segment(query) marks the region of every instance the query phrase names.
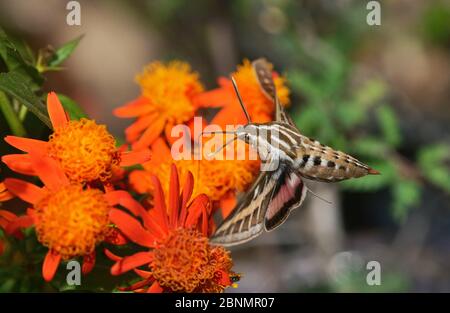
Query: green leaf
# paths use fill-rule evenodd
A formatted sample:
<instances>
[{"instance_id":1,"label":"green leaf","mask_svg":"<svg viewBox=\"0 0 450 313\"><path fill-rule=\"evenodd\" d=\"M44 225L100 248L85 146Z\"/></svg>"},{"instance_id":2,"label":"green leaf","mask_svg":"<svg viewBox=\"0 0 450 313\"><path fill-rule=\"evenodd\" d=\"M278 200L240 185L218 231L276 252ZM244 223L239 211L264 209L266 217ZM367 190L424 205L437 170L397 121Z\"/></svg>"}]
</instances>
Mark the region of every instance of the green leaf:
<instances>
[{"instance_id":1,"label":"green leaf","mask_svg":"<svg viewBox=\"0 0 450 313\"><path fill-rule=\"evenodd\" d=\"M395 113L391 107L387 105L382 105L376 111L378 119L385 141L394 147L399 145L401 141L401 136L397 117Z\"/></svg>"},{"instance_id":2,"label":"green leaf","mask_svg":"<svg viewBox=\"0 0 450 313\"><path fill-rule=\"evenodd\" d=\"M27 83L27 79L22 74L14 72L9 72L7 73L0 73L0 89L6 93L10 96L17 99L19 102L27 107L29 111L36 115L38 118L50 128L52 128L47 112L46 107L34 93L29 83Z\"/></svg>"},{"instance_id":3,"label":"green leaf","mask_svg":"<svg viewBox=\"0 0 450 313\"><path fill-rule=\"evenodd\" d=\"M0 27L0 56L6 63L7 57L7 50L10 46L9 40L3 30Z\"/></svg>"},{"instance_id":4,"label":"green leaf","mask_svg":"<svg viewBox=\"0 0 450 313\"><path fill-rule=\"evenodd\" d=\"M8 39L11 45L11 48L15 50L18 53L25 63L32 66L35 64L35 57L31 49L26 43L26 42L21 39L16 38L12 37L9 37Z\"/></svg>"},{"instance_id":5,"label":"green leaf","mask_svg":"<svg viewBox=\"0 0 450 313\"><path fill-rule=\"evenodd\" d=\"M341 103L336 106L335 115L339 119L339 123L346 129L351 129L365 121L367 115L363 107L356 105L352 103Z\"/></svg>"},{"instance_id":6,"label":"green leaf","mask_svg":"<svg viewBox=\"0 0 450 313\"><path fill-rule=\"evenodd\" d=\"M450 170L446 164L450 159L450 149L449 145L439 144L423 147L419 152L418 159L418 164L421 169L424 176L430 181L434 184L445 190L446 192L450 193Z\"/></svg>"},{"instance_id":7,"label":"green leaf","mask_svg":"<svg viewBox=\"0 0 450 313\"><path fill-rule=\"evenodd\" d=\"M317 134L321 127L323 127L327 121L327 120L322 111L316 106L311 105L307 105L294 113L293 118L295 123L299 128L303 134L306 134L310 136L317 135Z\"/></svg>"},{"instance_id":8,"label":"green leaf","mask_svg":"<svg viewBox=\"0 0 450 313\"><path fill-rule=\"evenodd\" d=\"M301 94L305 97L310 101L315 101L322 98L323 92L320 88L319 84L313 80L313 78L309 75L304 74L298 71L293 71L288 73L287 77L292 87L292 89Z\"/></svg>"},{"instance_id":9,"label":"green leaf","mask_svg":"<svg viewBox=\"0 0 450 313\"><path fill-rule=\"evenodd\" d=\"M351 146L352 152L359 155L366 157L383 157L387 149L385 142L377 138L373 137L363 137L365 138L360 138L354 141Z\"/></svg>"},{"instance_id":10,"label":"green leaf","mask_svg":"<svg viewBox=\"0 0 450 313\"><path fill-rule=\"evenodd\" d=\"M68 113L71 120L78 120L82 118L86 118L88 117L81 107L80 107L76 101L63 94L57 93L58 97L67 113Z\"/></svg>"},{"instance_id":11,"label":"green leaf","mask_svg":"<svg viewBox=\"0 0 450 313\"><path fill-rule=\"evenodd\" d=\"M381 100L385 96L387 87L383 81L376 79L372 79L365 82L361 87L357 89L355 93L354 98L355 105L362 107L367 108Z\"/></svg>"},{"instance_id":12,"label":"green leaf","mask_svg":"<svg viewBox=\"0 0 450 313\"><path fill-rule=\"evenodd\" d=\"M393 197L393 216L399 220L403 220L406 218L407 214L411 208L419 203L420 199L421 192L420 185L413 181L402 180L397 183L393 185L392 189Z\"/></svg>"},{"instance_id":13,"label":"green leaf","mask_svg":"<svg viewBox=\"0 0 450 313\"><path fill-rule=\"evenodd\" d=\"M25 136L26 132L24 126L23 126L21 121L16 113L13 108L8 98L4 92L0 90L0 109L9 126L12 133L16 136Z\"/></svg>"},{"instance_id":14,"label":"green leaf","mask_svg":"<svg viewBox=\"0 0 450 313\"><path fill-rule=\"evenodd\" d=\"M25 44L22 40L16 40L12 38L8 38L7 34L0 28L0 56L3 60L7 67L8 71L13 71L18 72L25 76L32 86L32 90L38 90L41 86L44 81L44 79L39 73L34 65L35 61L34 56L29 46Z\"/></svg>"},{"instance_id":15,"label":"green leaf","mask_svg":"<svg viewBox=\"0 0 450 313\"><path fill-rule=\"evenodd\" d=\"M29 83L31 88L35 91L39 90L43 83L44 79L33 65L31 65L24 60L18 51L11 49L7 49L7 58L5 62L8 68L9 72L16 72L22 74L24 79Z\"/></svg>"},{"instance_id":16,"label":"green leaf","mask_svg":"<svg viewBox=\"0 0 450 313\"><path fill-rule=\"evenodd\" d=\"M72 54L82 38L83 38L83 35L82 35L66 43L55 51L54 55L52 56L48 62L48 68L50 69L57 68L63 62Z\"/></svg>"}]
</instances>

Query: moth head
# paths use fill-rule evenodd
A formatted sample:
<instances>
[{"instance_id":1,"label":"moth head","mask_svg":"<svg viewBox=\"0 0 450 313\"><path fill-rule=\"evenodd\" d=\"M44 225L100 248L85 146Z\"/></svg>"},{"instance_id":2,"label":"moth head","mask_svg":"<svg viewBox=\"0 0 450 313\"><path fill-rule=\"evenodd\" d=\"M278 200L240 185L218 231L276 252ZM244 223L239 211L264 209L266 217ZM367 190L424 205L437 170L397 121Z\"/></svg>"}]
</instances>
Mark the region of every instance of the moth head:
<instances>
[{"instance_id":1,"label":"moth head","mask_svg":"<svg viewBox=\"0 0 450 313\"><path fill-rule=\"evenodd\" d=\"M236 130L236 134L237 138L242 140L251 145L256 145L257 137L257 125L250 123L248 124L243 126L239 126Z\"/></svg>"}]
</instances>

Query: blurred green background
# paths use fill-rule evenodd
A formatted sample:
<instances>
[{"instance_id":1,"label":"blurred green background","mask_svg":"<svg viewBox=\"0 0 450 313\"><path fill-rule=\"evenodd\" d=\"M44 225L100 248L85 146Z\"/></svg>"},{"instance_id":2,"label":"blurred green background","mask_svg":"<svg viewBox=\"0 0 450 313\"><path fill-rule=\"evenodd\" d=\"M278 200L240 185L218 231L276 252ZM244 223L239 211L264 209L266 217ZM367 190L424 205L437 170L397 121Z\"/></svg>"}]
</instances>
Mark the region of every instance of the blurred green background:
<instances>
[{"instance_id":1,"label":"blurred green background","mask_svg":"<svg viewBox=\"0 0 450 313\"><path fill-rule=\"evenodd\" d=\"M103 123L118 137L129 122L112 117L111 110L136 97L140 91L133 78L144 65L154 60L181 59L190 62L208 88L215 88L217 76L229 74L245 58L267 57L274 64L276 70L287 76L292 91L290 112L302 133L356 156L381 172L381 176L372 176L337 184L306 183L314 192L331 201L331 205L313 196L277 231L232 249L236 271L243 274L239 287L231 292L295 292L326 291L351 292L450 291L450 17L450 1L381 1L381 25L369 26L366 21L368 1L302 1L290 0L192 1L182 0L162 1L81 1L81 26L69 26L66 22L66 0L7 0L0 2L0 25L10 37L23 39L35 51L51 46L56 47L84 34L75 52L63 65L66 70L46 73L45 80L39 83L45 91L56 90L77 101L88 115ZM10 278L28 274L22 267L17 275L6 269L4 261L0 263L0 291L47 290L35 277L22 282ZM381 286L370 286L366 283L367 263L373 260L381 264ZM3 118L1 124L2 137L12 132ZM42 136L41 130L27 129L32 138Z\"/></svg>"}]
</instances>

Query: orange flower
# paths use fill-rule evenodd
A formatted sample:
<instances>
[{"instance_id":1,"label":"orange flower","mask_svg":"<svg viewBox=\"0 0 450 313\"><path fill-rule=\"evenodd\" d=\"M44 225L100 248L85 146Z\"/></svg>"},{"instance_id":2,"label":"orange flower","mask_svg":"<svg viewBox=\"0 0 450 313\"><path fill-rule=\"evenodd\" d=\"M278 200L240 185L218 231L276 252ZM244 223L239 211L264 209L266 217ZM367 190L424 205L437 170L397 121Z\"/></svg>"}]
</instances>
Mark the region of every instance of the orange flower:
<instances>
[{"instance_id":1,"label":"orange flower","mask_svg":"<svg viewBox=\"0 0 450 313\"><path fill-rule=\"evenodd\" d=\"M0 185L0 202L3 202L11 199L12 197L13 199L13 195L7 190L5 185L4 182L1 182Z\"/></svg>"},{"instance_id":2,"label":"orange flower","mask_svg":"<svg viewBox=\"0 0 450 313\"><path fill-rule=\"evenodd\" d=\"M54 131L47 142L33 139L11 136L5 137L5 141L18 149L28 153L33 150L40 154L44 154L56 159L71 182L86 183L97 181L105 183L110 180L114 170L121 166L129 166L147 161L150 157L149 150L124 152L116 148L114 138L109 134L104 125L99 125L94 120L85 119L69 121L65 112L56 94L52 91L47 98L47 107ZM29 154L11 154L2 157L2 161L15 171L27 175L37 175L32 167Z\"/></svg>"},{"instance_id":3,"label":"orange flower","mask_svg":"<svg viewBox=\"0 0 450 313\"><path fill-rule=\"evenodd\" d=\"M141 87L141 96L121 107L117 108L114 112L116 116L124 118L137 118L136 122L127 128L125 132L128 141L134 143L133 147L137 149L145 148L151 145L155 139L159 137L165 128L166 137L170 138L170 132L173 125L184 123L192 119L197 108L192 99L204 90L199 80L197 72L192 72L190 66L186 63L178 61L173 61L165 65L159 62L154 62L146 66L141 74L136 77L137 81Z\"/></svg>"},{"instance_id":4,"label":"orange flower","mask_svg":"<svg viewBox=\"0 0 450 313\"><path fill-rule=\"evenodd\" d=\"M168 194L171 163L175 163L179 169L181 179L185 179L188 173L193 173L196 183L193 190L194 197L200 194L205 194L221 208L223 217L226 217L232 210L236 203L236 193L246 191L249 187L259 172L260 162L257 160L209 160L203 159L199 161L195 160L185 160L173 161L169 147L162 138L158 138L152 146L152 160L143 164L144 170L136 170L130 173L129 179L132 187L139 193L153 193L153 187L151 183L152 176L155 175L161 180L165 194Z\"/></svg>"},{"instance_id":5,"label":"orange flower","mask_svg":"<svg viewBox=\"0 0 450 313\"><path fill-rule=\"evenodd\" d=\"M121 290L132 290L138 292L221 292L227 287L232 285L237 275L231 271L232 261L228 251L223 248L210 245L208 239L211 214L211 210L208 197L204 195L199 195L190 201L194 183L192 174L188 173L182 192L180 190L177 168L173 164L171 168L168 207L166 207L164 196L160 181L153 175L152 180L155 189L154 196L154 207L147 211L126 192L116 192L122 195L119 203L130 211L129 213L114 208L110 214L110 218L131 241L149 249L123 258L113 254L110 250L105 250L106 255L117 262L111 268L112 275L119 275L132 269L143 279L132 286ZM147 270L139 269L143 266L147 266Z\"/></svg>"},{"instance_id":6,"label":"orange flower","mask_svg":"<svg viewBox=\"0 0 450 313\"><path fill-rule=\"evenodd\" d=\"M237 72L232 74L236 81L240 93L250 115L252 122L261 123L272 121L275 109L274 102L262 92L251 64L249 60L244 60L243 65L238 66ZM221 77L218 81L220 87L216 89L202 93L195 98L195 101L198 106L221 106L223 107L214 118L211 123L224 127L228 124L239 125L248 123L237 98L230 79ZM289 89L287 88L285 79L274 73L273 75L278 97L281 103L285 106L289 104Z\"/></svg>"},{"instance_id":7,"label":"orange flower","mask_svg":"<svg viewBox=\"0 0 450 313\"><path fill-rule=\"evenodd\" d=\"M17 217L14 214L4 210L0 210L0 229L5 229L11 220ZM6 188L4 182L0 182L0 202L3 202L11 199L13 196ZM2 255L5 250L5 243L1 237L0 239L0 256Z\"/></svg>"},{"instance_id":8,"label":"orange flower","mask_svg":"<svg viewBox=\"0 0 450 313\"><path fill-rule=\"evenodd\" d=\"M84 188L82 184L71 183L62 170L60 164L51 157L38 154L32 150L28 155L33 172L37 174L44 184L42 188L19 179L7 178L5 184L10 192L32 205L23 216L17 216L6 211L0 212L0 217L6 218L5 229L7 234L17 233L20 229L35 226L38 241L49 249L44 261L42 271L43 276L46 281L52 280L61 261L83 256L82 272L87 273L91 271L95 263L95 247L102 241L110 241L116 244L125 244L124 238L116 232L111 232L108 214L112 207L110 193L104 193L98 189ZM116 234L116 238L111 238L112 233Z\"/></svg>"}]
</instances>

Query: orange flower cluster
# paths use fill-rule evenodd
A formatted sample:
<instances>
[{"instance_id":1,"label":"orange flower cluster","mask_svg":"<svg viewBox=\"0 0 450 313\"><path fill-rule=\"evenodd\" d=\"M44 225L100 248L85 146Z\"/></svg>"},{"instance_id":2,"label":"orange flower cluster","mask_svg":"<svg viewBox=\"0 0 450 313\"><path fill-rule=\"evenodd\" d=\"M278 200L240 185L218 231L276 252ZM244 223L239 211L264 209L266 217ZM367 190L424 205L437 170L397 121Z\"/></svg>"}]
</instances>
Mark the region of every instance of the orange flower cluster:
<instances>
[{"instance_id":1,"label":"orange flower cluster","mask_svg":"<svg viewBox=\"0 0 450 313\"><path fill-rule=\"evenodd\" d=\"M175 162L182 176L188 171L194 174L197 183L193 190L195 195L203 193L209 196L213 203L214 208L221 208L223 217L227 216L235 206L237 193L246 191L259 173L259 160L250 160L248 157L242 160L188 160L174 161L170 145L177 139L172 137L171 130L175 123L184 123L192 129L192 120L200 108L221 108L211 121L211 125L217 125L224 129L228 125L243 125L247 122L229 78L219 78L219 88L203 92L197 73L191 71L187 63L173 62L166 65L156 62L151 64L137 77L142 93L139 98L115 110L115 114L120 117L137 117L136 121L126 130L127 138L134 147L150 147L152 151L152 159L143 165L143 170L135 170L130 175L130 184L138 193L152 193L151 175L156 175L162 180L163 190L167 191L170 165ZM246 104L252 121L261 123L273 120L275 105L261 90L250 61L245 60L232 75L236 80L243 100ZM289 105L289 91L283 78L274 73L274 80L279 98L283 105ZM239 151L248 156L248 146L245 151ZM140 138L138 134L146 130ZM150 137L145 135L150 133L154 135ZM197 138L191 138L195 144Z\"/></svg>"},{"instance_id":2,"label":"orange flower cluster","mask_svg":"<svg viewBox=\"0 0 450 313\"><path fill-rule=\"evenodd\" d=\"M93 270L99 246L110 244L102 250L114 263L111 268L111 275L118 275L132 270L140 277L140 281L119 290L142 292L222 292L228 287L233 286L240 276L232 271L233 263L229 252L221 247L211 245L208 239L215 229L213 214L217 208L221 208L223 216L229 214L236 204L237 193L246 191L259 173L259 161L246 158L238 160L179 160L171 150L178 138L172 136L172 128L182 123L192 131L194 118L200 114L200 109L215 107L220 109L211 122L220 126L246 124L245 116L240 107L229 79L220 78L218 89L205 91L197 75L186 62L175 61L167 64L156 62L149 64L136 79L141 87L141 95L136 99L115 110L116 117L136 118L135 122L125 130L125 137L132 148L129 152L126 145L117 149L115 138L101 125L90 119L70 120L56 94L52 92L47 96L47 109L54 130L47 141L6 135L5 142L26 153L4 155L1 160L13 171L39 179L41 183L36 185L20 179L6 178L0 185L0 202L16 196L28 204L26 214L18 215L8 210L0 210L0 226L5 234L23 238L22 228L34 227L37 239L48 251L43 261L42 276L47 281L52 280L61 262L78 258L83 259L82 272L86 274ZM245 61L234 74L253 122L267 122L273 118L274 104L261 90L249 61ZM284 79L274 73L277 92L283 104L289 104L288 93ZM133 242L134 253L121 257L112 252L115 247ZM141 203L122 187L130 187L133 191L146 196ZM236 153L248 156L250 147L246 146ZM198 145L198 139L191 136L187 139L192 146ZM0 256L4 247L0 240ZM143 248L136 252L136 245ZM204 122L201 131L208 125Z\"/></svg>"}]
</instances>

